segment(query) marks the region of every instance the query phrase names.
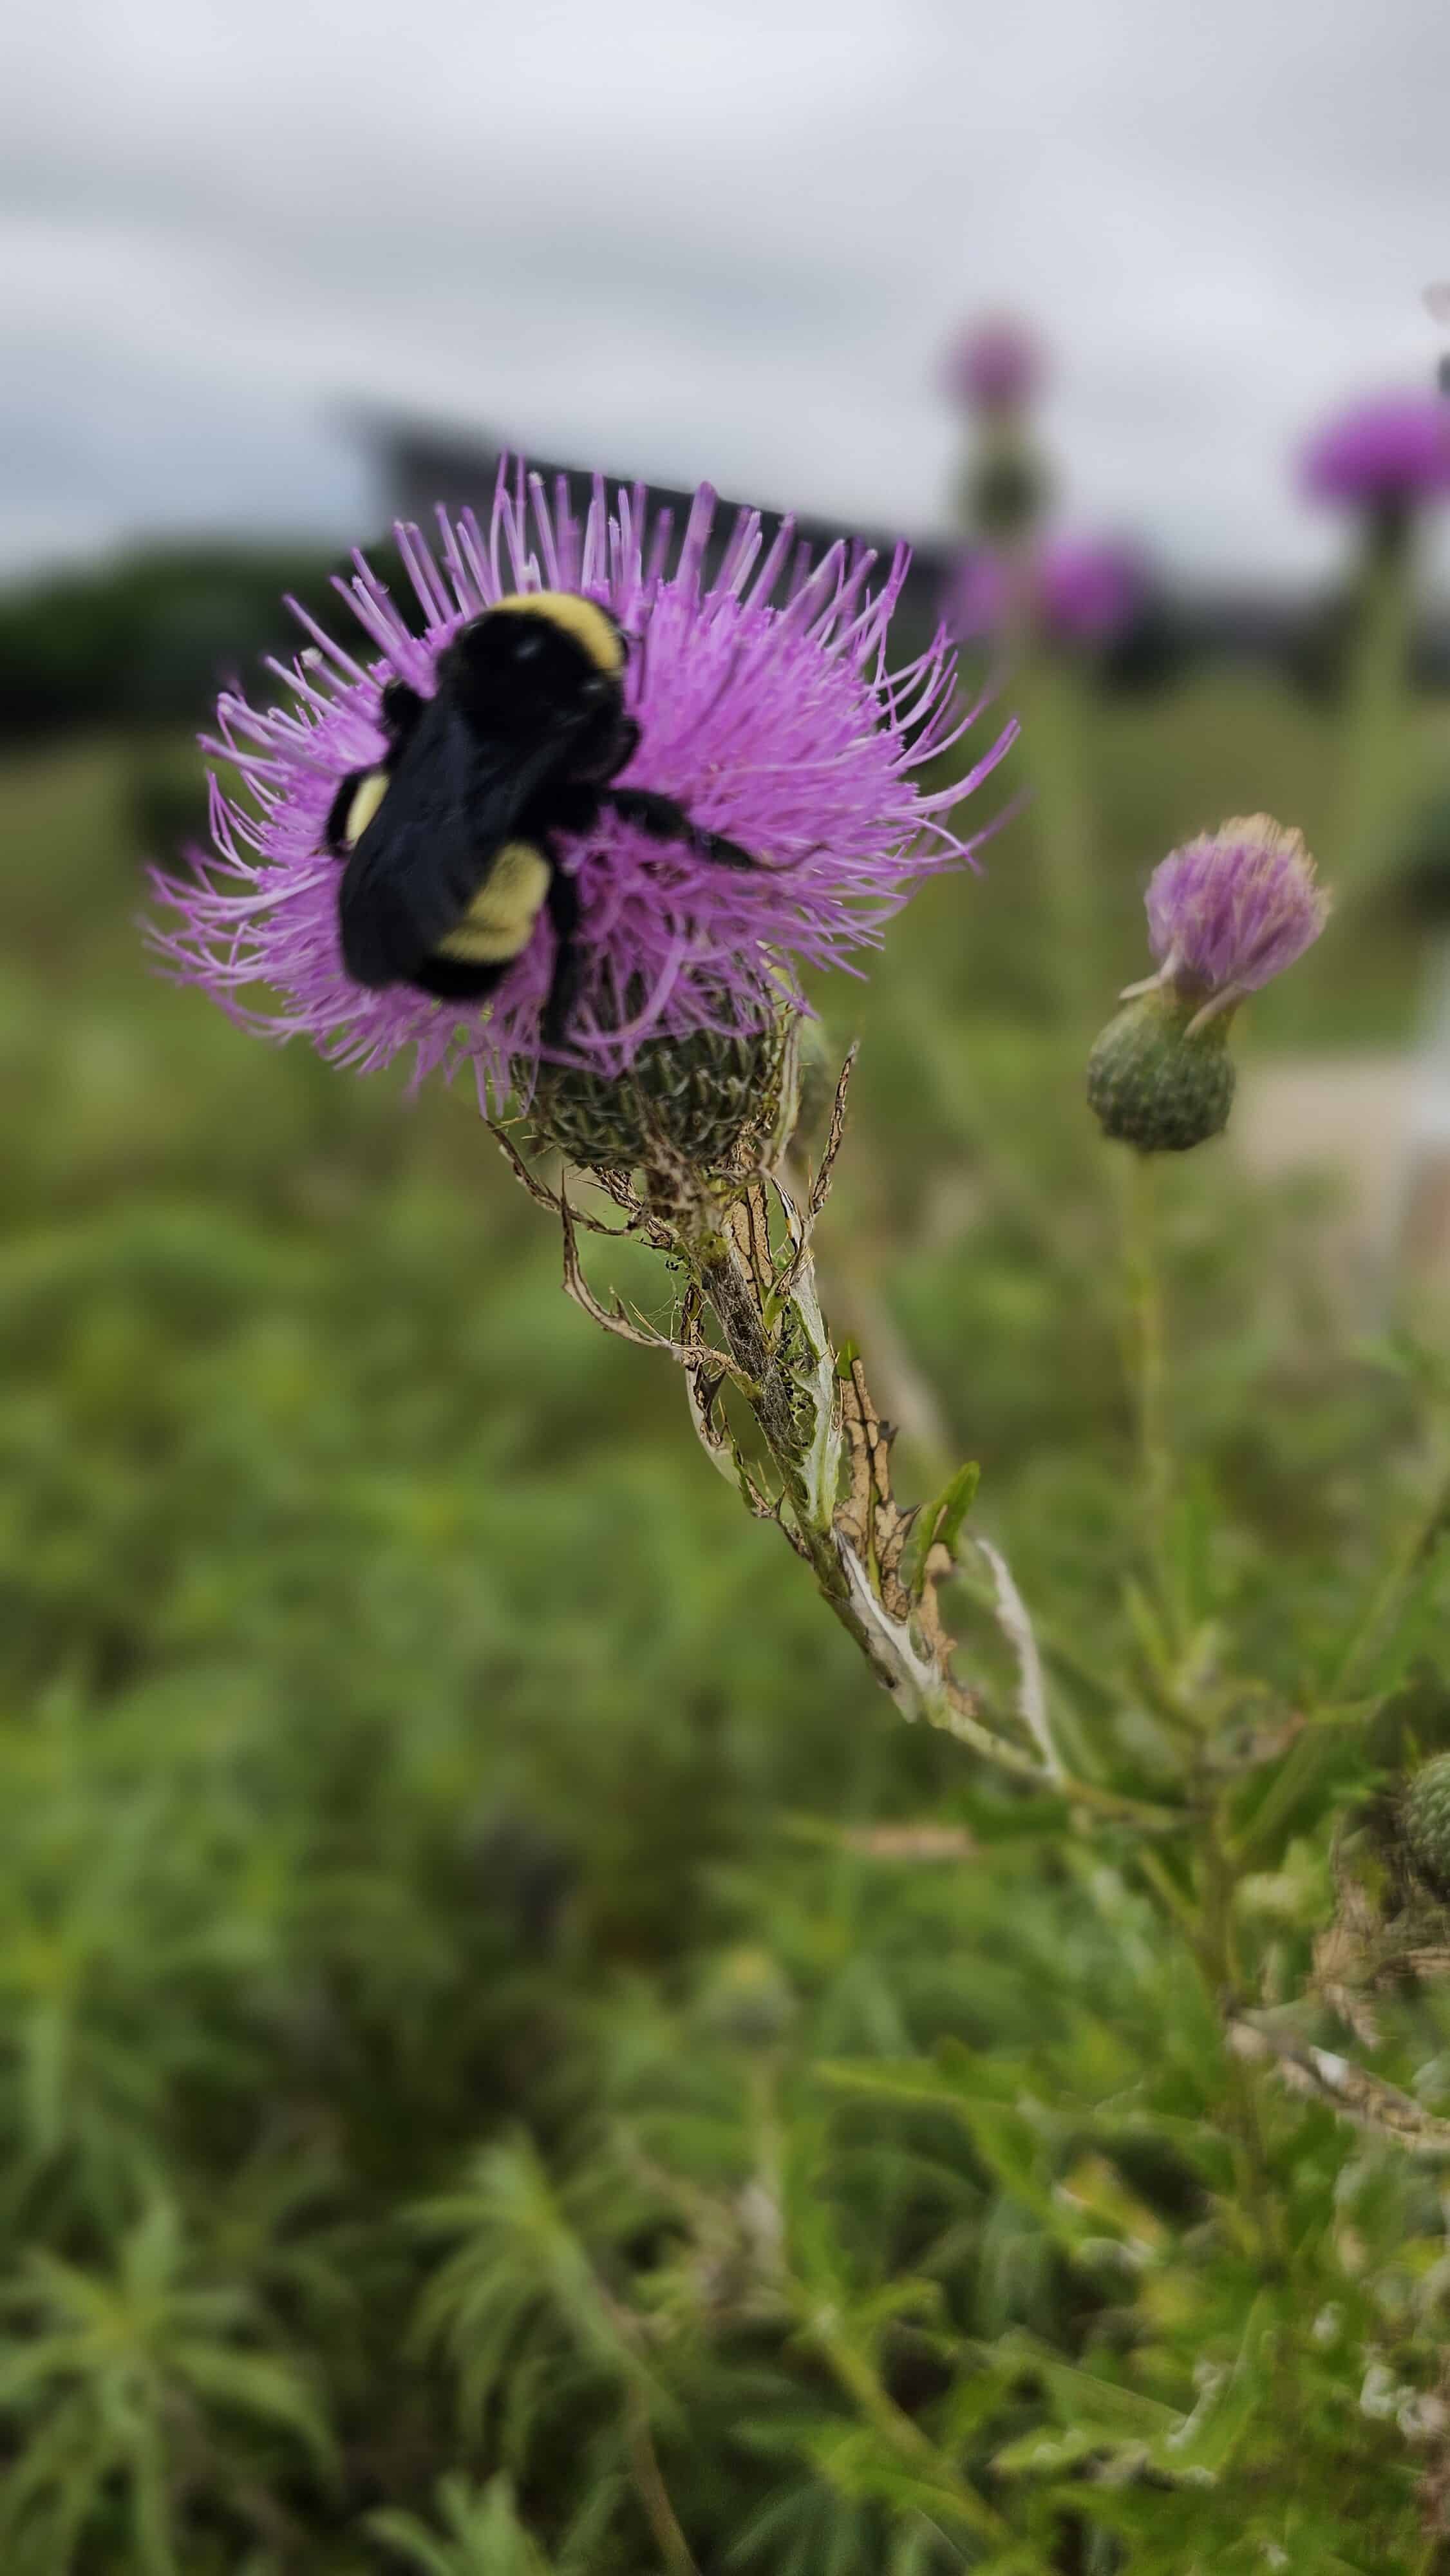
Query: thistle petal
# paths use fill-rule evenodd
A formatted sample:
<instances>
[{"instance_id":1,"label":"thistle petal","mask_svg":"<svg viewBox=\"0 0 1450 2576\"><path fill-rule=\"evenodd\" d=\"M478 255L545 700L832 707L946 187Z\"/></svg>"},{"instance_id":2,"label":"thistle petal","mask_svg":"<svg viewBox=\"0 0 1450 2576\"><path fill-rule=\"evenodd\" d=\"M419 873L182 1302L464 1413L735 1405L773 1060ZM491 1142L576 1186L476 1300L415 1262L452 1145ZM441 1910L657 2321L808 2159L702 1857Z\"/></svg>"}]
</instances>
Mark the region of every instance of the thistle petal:
<instances>
[{"instance_id":1,"label":"thistle petal","mask_svg":"<svg viewBox=\"0 0 1450 2576\"><path fill-rule=\"evenodd\" d=\"M1234 819L1169 854L1152 875L1146 897L1150 947L1176 992L1203 1005L1233 992L1237 997L1255 992L1296 961L1320 935L1330 910L1330 897L1317 881L1315 865L1300 833L1262 815Z\"/></svg>"}]
</instances>

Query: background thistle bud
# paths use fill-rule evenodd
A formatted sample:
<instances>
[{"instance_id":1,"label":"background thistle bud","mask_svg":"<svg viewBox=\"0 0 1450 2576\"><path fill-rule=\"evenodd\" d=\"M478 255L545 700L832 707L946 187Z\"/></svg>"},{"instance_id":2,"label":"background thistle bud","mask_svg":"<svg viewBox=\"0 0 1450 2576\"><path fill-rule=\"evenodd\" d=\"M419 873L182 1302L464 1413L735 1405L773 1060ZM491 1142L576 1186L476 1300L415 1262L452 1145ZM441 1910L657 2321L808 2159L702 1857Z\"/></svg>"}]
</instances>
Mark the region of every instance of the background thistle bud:
<instances>
[{"instance_id":1,"label":"background thistle bud","mask_svg":"<svg viewBox=\"0 0 1450 2576\"><path fill-rule=\"evenodd\" d=\"M958 333L944 357L941 372L943 391L974 416L991 420L1020 415L1033 405L1042 393L1048 373L1048 351L1022 317L1009 313L980 315Z\"/></svg>"},{"instance_id":2,"label":"background thistle bud","mask_svg":"<svg viewBox=\"0 0 1450 2576\"><path fill-rule=\"evenodd\" d=\"M1442 1901L1450 1902L1450 1753L1440 1754L1410 1776L1400 1797L1399 1818L1404 1850L1415 1871L1428 1889Z\"/></svg>"},{"instance_id":3,"label":"background thistle bud","mask_svg":"<svg viewBox=\"0 0 1450 2576\"><path fill-rule=\"evenodd\" d=\"M1105 1028L1093 1047L1087 1070L1088 1101L1108 1138L1135 1146L1142 1152L1185 1151L1219 1134L1227 1124L1235 1088L1235 1069L1227 1048L1227 1020L1222 1017L1195 1031L1195 1009L1166 990L1155 989L1130 1001Z\"/></svg>"},{"instance_id":4,"label":"background thistle bud","mask_svg":"<svg viewBox=\"0 0 1450 2576\"><path fill-rule=\"evenodd\" d=\"M1382 525L1403 526L1414 509L1450 495L1450 428L1443 401L1432 390L1380 394L1350 405L1319 430L1302 456L1299 480L1311 500L1362 510Z\"/></svg>"},{"instance_id":5,"label":"background thistle bud","mask_svg":"<svg viewBox=\"0 0 1450 2576\"><path fill-rule=\"evenodd\" d=\"M1160 962L1156 975L1123 991L1125 1007L1100 1035L1088 1064L1088 1098L1107 1135L1146 1151L1184 1151L1222 1131L1232 1106L1235 1078L1226 1043L1229 1024L1239 1003L1293 963L1321 933L1330 906L1301 835L1263 814L1230 821L1169 854L1150 879L1146 899L1150 946Z\"/></svg>"},{"instance_id":6,"label":"background thistle bud","mask_svg":"<svg viewBox=\"0 0 1450 2576\"><path fill-rule=\"evenodd\" d=\"M752 1945L733 1948L718 1962L699 2000L704 2026L722 2038L750 2050L776 2046L788 2031L798 2007L787 1977L767 1950Z\"/></svg>"},{"instance_id":7,"label":"background thistle bud","mask_svg":"<svg viewBox=\"0 0 1450 2576\"><path fill-rule=\"evenodd\" d=\"M1051 496L1051 477L1044 461L1014 427L987 437L965 471L962 484L962 513L966 526L988 539L1006 543L1027 533L1043 515Z\"/></svg>"}]
</instances>

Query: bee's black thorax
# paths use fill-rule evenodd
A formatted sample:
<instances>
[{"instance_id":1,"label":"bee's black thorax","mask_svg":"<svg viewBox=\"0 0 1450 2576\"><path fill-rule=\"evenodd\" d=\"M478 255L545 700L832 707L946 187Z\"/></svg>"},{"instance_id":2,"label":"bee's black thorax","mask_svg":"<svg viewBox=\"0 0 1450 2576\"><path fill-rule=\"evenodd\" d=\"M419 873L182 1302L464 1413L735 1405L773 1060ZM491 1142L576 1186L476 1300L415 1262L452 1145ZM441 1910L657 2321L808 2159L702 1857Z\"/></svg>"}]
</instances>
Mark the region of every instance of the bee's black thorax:
<instances>
[{"instance_id":1,"label":"bee's black thorax","mask_svg":"<svg viewBox=\"0 0 1450 2576\"><path fill-rule=\"evenodd\" d=\"M580 638L548 616L496 608L462 630L440 662L439 681L465 724L482 741L508 743L520 756L552 749L558 754L551 773L559 781L608 778L628 756L634 742L624 714L622 654L616 667L602 666Z\"/></svg>"}]
</instances>

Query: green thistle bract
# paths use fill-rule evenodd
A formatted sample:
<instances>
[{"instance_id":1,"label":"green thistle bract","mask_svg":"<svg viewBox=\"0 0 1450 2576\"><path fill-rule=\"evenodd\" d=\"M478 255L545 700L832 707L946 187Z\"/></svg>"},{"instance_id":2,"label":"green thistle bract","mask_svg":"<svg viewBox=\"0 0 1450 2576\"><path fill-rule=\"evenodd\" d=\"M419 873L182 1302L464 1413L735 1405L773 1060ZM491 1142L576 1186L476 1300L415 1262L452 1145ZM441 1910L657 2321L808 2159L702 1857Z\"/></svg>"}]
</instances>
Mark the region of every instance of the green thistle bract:
<instances>
[{"instance_id":1,"label":"green thistle bract","mask_svg":"<svg viewBox=\"0 0 1450 2576\"><path fill-rule=\"evenodd\" d=\"M738 1031L699 1030L685 1037L652 1039L642 1047L628 1071L617 1077L554 1065L542 1067L530 1108L533 1137L539 1145L555 1148L582 1170L617 1170L682 1165L703 1176L719 1175L751 1159L747 1149L772 1133L780 1109L789 1013L767 1028Z\"/></svg>"},{"instance_id":2,"label":"green thistle bract","mask_svg":"<svg viewBox=\"0 0 1450 2576\"><path fill-rule=\"evenodd\" d=\"M1087 1099L1107 1136L1145 1152L1186 1151L1221 1133L1227 1124L1235 1089L1235 1069L1226 1044L1228 1020L1222 1016L1192 1031L1196 1010L1162 987L1128 1002L1100 1035L1089 1057Z\"/></svg>"},{"instance_id":3,"label":"green thistle bract","mask_svg":"<svg viewBox=\"0 0 1450 2576\"><path fill-rule=\"evenodd\" d=\"M1450 1752L1431 1759L1410 1777L1400 1799L1400 1825L1406 1852L1419 1877L1438 1898L1450 1902Z\"/></svg>"}]
</instances>

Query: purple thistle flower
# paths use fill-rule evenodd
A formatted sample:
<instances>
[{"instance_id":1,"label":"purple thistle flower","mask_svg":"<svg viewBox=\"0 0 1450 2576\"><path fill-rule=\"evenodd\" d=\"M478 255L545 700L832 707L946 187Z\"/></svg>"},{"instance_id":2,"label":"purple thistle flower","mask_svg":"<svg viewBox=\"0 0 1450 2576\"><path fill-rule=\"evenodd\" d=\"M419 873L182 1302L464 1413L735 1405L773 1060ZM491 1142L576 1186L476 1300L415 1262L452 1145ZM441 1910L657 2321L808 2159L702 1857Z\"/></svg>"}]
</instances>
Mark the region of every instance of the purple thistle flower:
<instances>
[{"instance_id":1,"label":"purple thistle flower","mask_svg":"<svg viewBox=\"0 0 1450 2576\"><path fill-rule=\"evenodd\" d=\"M1450 408L1435 394L1411 392L1375 397L1349 407L1312 439L1301 459L1301 483L1309 497L1336 504L1375 507L1424 503L1450 493Z\"/></svg>"},{"instance_id":2,"label":"purple thistle flower","mask_svg":"<svg viewBox=\"0 0 1450 2576\"><path fill-rule=\"evenodd\" d=\"M943 606L945 622L960 643L967 644L1003 633L1019 605L1030 628L1065 646L1104 646L1128 628L1142 603L1145 587L1143 567L1129 546L1101 540L1062 538L1048 540L1020 567L1001 554L977 549L965 554Z\"/></svg>"},{"instance_id":3,"label":"purple thistle flower","mask_svg":"<svg viewBox=\"0 0 1450 2576\"><path fill-rule=\"evenodd\" d=\"M1040 395L1048 371L1041 342L1021 321L1007 313L982 317L958 334L944 357L941 372L943 391L969 411L995 416L1023 410Z\"/></svg>"},{"instance_id":4,"label":"purple thistle flower","mask_svg":"<svg viewBox=\"0 0 1450 2576\"><path fill-rule=\"evenodd\" d=\"M581 526L560 477L551 509L540 480L519 466L500 475L489 525L441 513L437 556L413 526L396 532L422 620L416 632L362 558L343 592L367 639L356 659L290 603L313 643L290 669L273 663L291 702L260 709L229 693L203 746L243 775L247 804L210 782L214 854L197 855L194 877L151 872L156 894L178 919L151 937L178 980L202 986L244 1025L279 1040L305 1034L332 1060L371 1071L411 1049L415 1080L471 1062L484 1115L496 1114L512 1090L528 1094L544 1057L614 1078L651 1038L764 1026L805 967L850 969L922 878L975 857L950 828L949 811L990 773L1016 736L1011 722L964 780L923 793L914 776L967 730L954 711L955 659L943 633L908 669L887 675L884 641L910 558L900 549L880 590L868 590L873 554L837 543L814 568L786 520L764 558L758 513L740 512L712 583L703 580L716 496L699 490L672 571L670 512L650 513L643 487L619 491L612 514L600 479ZM439 655L462 627L503 595L545 587L580 591L613 609L629 639L625 695L642 740L621 778L678 799L698 824L749 849L757 868L721 867L607 814L583 836L557 835L555 858L576 879L582 976L565 1046L545 1050L539 1034L554 946L546 917L485 1004L440 1003L406 985L367 991L347 977L339 947L337 862L324 848L324 828L340 779L381 759L380 699L394 677L429 695ZM271 1009L242 998L259 983L281 996Z\"/></svg>"},{"instance_id":5,"label":"purple thistle flower","mask_svg":"<svg viewBox=\"0 0 1450 2576\"><path fill-rule=\"evenodd\" d=\"M1153 873L1146 896L1150 948L1160 963L1157 975L1125 989L1123 999L1168 986L1183 1000L1200 1004L1188 1029L1189 1036L1292 965L1321 934L1330 908L1329 894L1317 883L1315 865L1299 831L1281 826L1265 814L1233 819L1169 854Z\"/></svg>"}]
</instances>

